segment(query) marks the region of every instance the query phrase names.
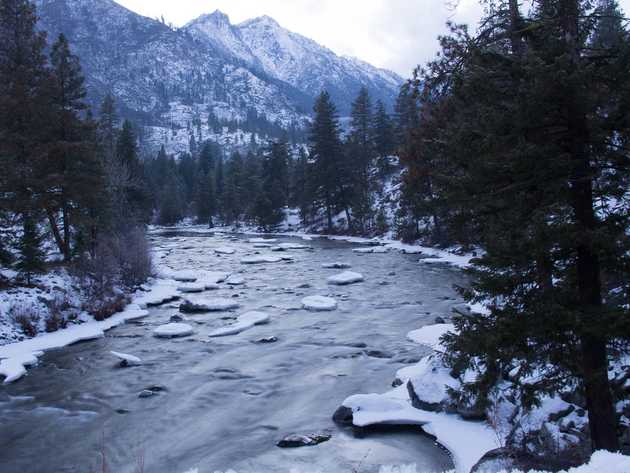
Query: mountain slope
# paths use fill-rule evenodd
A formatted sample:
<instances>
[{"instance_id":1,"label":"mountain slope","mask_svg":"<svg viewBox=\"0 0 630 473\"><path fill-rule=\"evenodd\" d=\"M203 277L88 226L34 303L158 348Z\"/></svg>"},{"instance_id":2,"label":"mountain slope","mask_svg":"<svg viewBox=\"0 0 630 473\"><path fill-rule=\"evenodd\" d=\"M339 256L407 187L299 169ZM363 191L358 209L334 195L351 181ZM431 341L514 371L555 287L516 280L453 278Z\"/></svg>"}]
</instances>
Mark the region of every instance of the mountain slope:
<instances>
[{"instance_id":1,"label":"mountain slope","mask_svg":"<svg viewBox=\"0 0 630 473\"><path fill-rule=\"evenodd\" d=\"M51 43L61 31L69 38L73 50L81 59L87 81L90 102L96 107L108 91L114 95L123 115L143 125L145 143L154 149L164 143L171 152L185 151L192 136L198 141L212 139L227 145L237 146L249 143L252 137L245 129L253 120L271 124L261 129L280 126L286 129L302 127L309 116L314 98L324 88L328 89L344 115L349 112L351 102L361 86L366 85L374 97L392 105L402 79L393 73L380 70L358 60L344 58L308 39L284 29L267 16L238 25L232 25L228 17L219 11L199 17L180 29L173 29L159 21L141 16L110 0L35 0L42 29L49 31ZM237 123L229 129L216 125L221 120Z\"/></svg>"}]
</instances>

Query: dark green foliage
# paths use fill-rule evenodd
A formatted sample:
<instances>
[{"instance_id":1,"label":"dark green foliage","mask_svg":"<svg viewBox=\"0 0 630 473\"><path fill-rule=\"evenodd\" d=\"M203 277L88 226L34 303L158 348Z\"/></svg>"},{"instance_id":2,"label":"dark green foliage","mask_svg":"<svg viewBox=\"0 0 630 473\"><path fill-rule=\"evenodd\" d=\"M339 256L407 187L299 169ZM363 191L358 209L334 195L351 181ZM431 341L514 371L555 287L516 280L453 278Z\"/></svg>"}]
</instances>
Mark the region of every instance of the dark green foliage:
<instances>
[{"instance_id":1,"label":"dark green foliage","mask_svg":"<svg viewBox=\"0 0 630 473\"><path fill-rule=\"evenodd\" d=\"M614 28L584 1L541 1L528 18L515 14L514 4L499 4L478 35L472 38L463 27L453 27L451 36L442 38L442 55L418 75L401 97L399 122L410 122L404 105L412 96L422 100L418 124L410 127L403 145L403 159L407 165L406 192L416 220L425 219L426 227L457 241L479 243L486 253L476 261L473 288L465 294L472 301L486 304L490 313L456 318L457 335L447 336L448 360L459 375L472 366L482 374L465 388L463 394L484 405L493 386L516 367L519 381L539 373L537 382L515 383L516 397L526 406L536 402L543 393L557 393L577 387L586 399L593 448L613 450L618 449L613 401L608 378L608 348L617 341L630 338L627 273L630 261L628 186L630 182L630 165L626 144L630 138L627 104L630 99L630 45L620 23Z\"/></svg>"},{"instance_id":2,"label":"dark green foliage","mask_svg":"<svg viewBox=\"0 0 630 473\"><path fill-rule=\"evenodd\" d=\"M32 280L32 276L36 273L42 272L45 267L45 256L42 248L43 238L38 228L36 219L31 214L26 214L23 219L23 232L19 244L19 256L16 264L16 268L25 278L28 285L30 285Z\"/></svg>"},{"instance_id":3,"label":"dark green foliage","mask_svg":"<svg viewBox=\"0 0 630 473\"><path fill-rule=\"evenodd\" d=\"M333 232L333 217L340 206L347 210L349 205L349 176L343 172L344 153L340 137L340 127L336 109L327 92L322 92L314 106L315 117L312 126L310 138L310 158L312 162L309 174L315 207L323 209L325 213L328 232Z\"/></svg>"},{"instance_id":4,"label":"dark green foliage","mask_svg":"<svg viewBox=\"0 0 630 473\"><path fill-rule=\"evenodd\" d=\"M259 226L265 229L271 229L281 221L284 215L283 210L287 203L288 195L288 160L290 159L287 144L284 142L273 142L265 153L262 162L261 185L261 192L257 198L254 210L255 219Z\"/></svg>"}]
</instances>

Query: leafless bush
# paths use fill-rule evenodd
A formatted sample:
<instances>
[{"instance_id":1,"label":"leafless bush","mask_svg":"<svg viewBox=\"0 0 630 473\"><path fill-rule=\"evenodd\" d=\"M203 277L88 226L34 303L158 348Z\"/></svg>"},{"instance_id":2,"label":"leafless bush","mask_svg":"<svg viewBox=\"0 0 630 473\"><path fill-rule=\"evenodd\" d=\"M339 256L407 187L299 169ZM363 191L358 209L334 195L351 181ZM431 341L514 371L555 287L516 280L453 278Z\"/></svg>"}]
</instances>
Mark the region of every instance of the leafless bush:
<instances>
[{"instance_id":1,"label":"leafless bush","mask_svg":"<svg viewBox=\"0 0 630 473\"><path fill-rule=\"evenodd\" d=\"M41 313L39 309L33 305L15 304L9 308L9 315L14 322L19 325L23 333L28 337L34 337L38 334L39 330L38 326L41 319Z\"/></svg>"},{"instance_id":2,"label":"leafless bush","mask_svg":"<svg viewBox=\"0 0 630 473\"><path fill-rule=\"evenodd\" d=\"M121 294L112 294L114 295L106 296L102 295L97 297L92 296L84 303L84 310L94 317L98 321L102 321L119 312L123 311L130 301L127 295Z\"/></svg>"},{"instance_id":3,"label":"leafless bush","mask_svg":"<svg viewBox=\"0 0 630 473\"><path fill-rule=\"evenodd\" d=\"M124 285L128 287L135 287L145 282L153 273L153 269L149 245L144 231L140 228L136 227L126 233L119 239L118 252L118 256L121 272L121 280Z\"/></svg>"},{"instance_id":4,"label":"leafless bush","mask_svg":"<svg viewBox=\"0 0 630 473\"><path fill-rule=\"evenodd\" d=\"M135 227L119 235L105 236L100 238L92 255L86 257L81 261L78 270L90 292L93 298L110 296L116 287L123 286L127 288L133 288L145 282L152 275L153 270L149 245L143 228Z\"/></svg>"}]
</instances>

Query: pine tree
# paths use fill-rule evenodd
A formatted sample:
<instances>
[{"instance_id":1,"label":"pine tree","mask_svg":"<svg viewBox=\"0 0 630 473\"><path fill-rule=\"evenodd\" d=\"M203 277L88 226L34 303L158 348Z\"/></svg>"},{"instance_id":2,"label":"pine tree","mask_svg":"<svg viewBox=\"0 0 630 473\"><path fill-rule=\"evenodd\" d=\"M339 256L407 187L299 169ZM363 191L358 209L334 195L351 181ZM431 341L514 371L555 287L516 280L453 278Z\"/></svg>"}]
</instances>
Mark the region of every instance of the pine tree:
<instances>
[{"instance_id":1,"label":"pine tree","mask_svg":"<svg viewBox=\"0 0 630 473\"><path fill-rule=\"evenodd\" d=\"M333 218L338 208L344 208L349 216L349 187L347 181L347 172L343 164L344 157L340 135L340 127L336 109L328 93L323 91L316 101L314 108L315 116L312 125L309 141L310 157L313 162L312 171L309 175L310 185L313 190L314 208L318 209L323 208L326 218L327 227L329 232L333 232Z\"/></svg>"},{"instance_id":2,"label":"pine tree","mask_svg":"<svg viewBox=\"0 0 630 473\"><path fill-rule=\"evenodd\" d=\"M43 271L45 266L44 255L42 248L43 239L38 229L37 223L34 217L30 214L25 214L23 218L23 233L19 245L20 254L16 263L16 268L26 279L27 285L31 285L33 274L38 273Z\"/></svg>"},{"instance_id":3,"label":"pine tree","mask_svg":"<svg viewBox=\"0 0 630 473\"><path fill-rule=\"evenodd\" d=\"M258 225L266 229L270 229L282 221L284 215L283 210L287 203L287 197L286 190L288 186L288 160L290 159L287 142L282 141L278 141L270 144L264 156L262 164L261 185L261 191L256 203L255 214Z\"/></svg>"},{"instance_id":4,"label":"pine tree","mask_svg":"<svg viewBox=\"0 0 630 473\"><path fill-rule=\"evenodd\" d=\"M373 117L371 99L367 90L364 86L360 91L358 96L352 105L350 129L346 151L348 160L351 166L353 187L352 194L352 213L359 231L363 233L370 229L373 216L372 201L372 192L375 190L371 172L376 156L376 152L373 131Z\"/></svg>"},{"instance_id":5,"label":"pine tree","mask_svg":"<svg viewBox=\"0 0 630 473\"><path fill-rule=\"evenodd\" d=\"M101 103L100 112L100 116L98 125L99 137L105 160L112 163L116 155L116 144L118 140L118 128L117 128L119 120L116 110L114 99L111 94L107 94Z\"/></svg>"},{"instance_id":6,"label":"pine tree","mask_svg":"<svg viewBox=\"0 0 630 473\"><path fill-rule=\"evenodd\" d=\"M373 131L375 150L378 160L377 164L382 178L386 176L390 171L390 163L388 158L395 153L395 144L394 127L391 118L388 114L384 103L379 100L376 106L376 110L374 116Z\"/></svg>"},{"instance_id":7,"label":"pine tree","mask_svg":"<svg viewBox=\"0 0 630 473\"><path fill-rule=\"evenodd\" d=\"M40 187L35 175L40 155L38 149L45 141L47 128L51 120L46 97L46 87L49 77L44 49L46 45L46 34L36 30L37 19L34 5L26 0L1 0L0 5L0 94L0 158L3 162L3 171L4 179L0 180L1 188L2 207L9 209L15 213L26 213L37 204L33 201L39 194L36 190Z\"/></svg>"},{"instance_id":8,"label":"pine tree","mask_svg":"<svg viewBox=\"0 0 630 473\"><path fill-rule=\"evenodd\" d=\"M455 318L457 334L446 337L447 358L456 374L473 367L481 374L474 382L465 384L461 401L474 400L482 407L487 407L489 393L506 372L517 373L511 396L527 409L545 394L565 393L578 387L585 397L593 449L617 450L616 419L608 374L609 348L613 340L630 338L627 273L629 265L628 204L619 196L626 195L630 178L626 151L615 144L627 141L630 135L624 108L630 99L629 46L627 41L595 51L589 41L597 37L595 17L588 3L576 0L548 0L538 3L530 17L522 17L515 1L498 5L475 38L456 26L450 36L442 38L442 55L422 72L410 87L421 87L422 107L419 124L411 128L405 160L413 171L420 169L428 173L433 184L433 202L445 209L449 225L465 218L486 253L477 260L473 288L465 294L471 301L486 303L489 313Z\"/></svg>"},{"instance_id":9,"label":"pine tree","mask_svg":"<svg viewBox=\"0 0 630 473\"><path fill-rule=\"evenodd\" d=\"M195 209L197 222L201 224L206 224L211 228L213 225L213 217L216 211L216 198L214 190L214 176L211 174L207 174L199 173L197 179L195 201Z\"/></svg>"},{"instance_id":10,"label":"pine tree","mask_svg":"<svg viewBox=\"0 0 630 473\"><path fill-rule=\"evenodd\" d=\"M84 212L97 195L103 184L103 175L92 145L88 140L89 134L88 127L93 125L84 123L82 115L88 107L84 101L86 94L82 72L78 57L72 54L68 43L64 35L60 35L51 48L50 61L52 67L50 85L50 101L55 118L50 128L48 148L48 158L42 170L46 184L46 200L44 204L48 221L59 249L66 261L70 260L72 253L72 230L80 226ZM61 217L61 230L57 221L58 213Z\"/></svg>"}]
</instances>

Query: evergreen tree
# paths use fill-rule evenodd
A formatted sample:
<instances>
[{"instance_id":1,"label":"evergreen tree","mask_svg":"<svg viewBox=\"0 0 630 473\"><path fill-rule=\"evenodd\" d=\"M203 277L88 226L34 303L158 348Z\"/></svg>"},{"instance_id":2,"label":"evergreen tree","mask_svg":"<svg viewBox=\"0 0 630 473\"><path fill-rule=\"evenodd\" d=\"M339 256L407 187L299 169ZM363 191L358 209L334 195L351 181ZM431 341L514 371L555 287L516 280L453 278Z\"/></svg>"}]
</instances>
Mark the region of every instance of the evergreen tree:
<instances>
[{"instance_id":1,"label":"evergreen tree","mask_svg":"<svg viewBox=\"0 0 630 473\"><path fill-rule=\"evenodd\" d=\"M377 164L382 178L390 172L390 167L389 156L393 155L395 151L395 144L394 127L391 119L387 112L384 103L379 100L376 106L376 110L374 116L374 129L373 131L375 150L378 160Z\"/></svg>"},{"instance_id":2,"label":"evergreen tree","mask_svg":"<svg viewBox=\"0 0 630 473\"><path fill-rule=\"evenodd\" d=\"M44 271L44 254L42 250L43 239L38 229L37 222L31 214L25 214L23 218L23 233L19 245L20 254L16 263L16 268L26 279L27 283L30 287L33 274Z\"/></svg>"},{"instance_id":3,"label":"evergreen tree","mask_svg":"<svg viewBox=\"0 0 630 473\"><path fill-rule=\"evenodd\" d=\"M372 202L372 193L374 185L371 175L371 171L376 155L373 131L373 117L371 99L367 90L364 86L360 91L358 96L352 105L350 129L346 151L352 174L352 213L356 224L361 232L365 232L370 228L373 215Z\"/></svg>"},{"instance_id":4,"label":"evergreen tree","mask_svg":"<svg viewBox=\"0 0 630 473\"><path fill-rule=\"evenodd\" d=\"M84 121L82 116L87 108L84 101L86 94L83 77L78 57L72 54L68 43L64 35L60 35L51 48L50 61L52 68L50 80L50 104L56 119L51 123L48 147L48 155L45 165L40 168L46 188L44 205L50 226L55 240L66 261L70 260L73 252L72 243L73 232L79 229L88 215L88 207L92 206L103 185L103 174L91 143L88 139L90 134L87 128L94 125ZM61 226L57 220L57 215L61 216Z\"/></svg>"},{"instance_id":5,"label":"evergreen tree","mask_svg":"<svg viewBox=\"0 0 630 473\"><path fill-rule=\"evenodd\" d=\"M323 208L326 218L327 227L329 232L333 232L333 218L338 208L345 208L348 215L348 197L349 191L347 183L347 175L342 171L344 158L340 134L340 127L336 109L328 93L323 91L316 101L314 108L315 117L313 121L309 140L310 156L313 163L309 177L310 185L313 190L314 208L318 209Z\"/></svg>"},{"instance_id":6,"label":"evergreen tree","mask_svg":"<svg viewBox=\"0 0 630 473\"><path fill-rule=\"evenodd\" d=\"M282 221L284 215L283 210L286 205L288 197L286 191L288 184L288 160L290 159L287 142L282 141L271 143L264 156L262 164L261 187L261 192L256 202L255 212L257 223L265 229L270 229Z\"/></svg>"},{"instance_id":7,"label":"evergreen tree","mask_svg":"<svg viewBox=\"0 0 630 473\"><path fill-rule=\"evenodd\" d=\"M0 5L0 94L0 158L3 162L3 171L4 179L0 180L2 207L16 213L27 213L35 204L34 199L40 194L36 191L39 187L35 174L41 154L38 149L45 142L47 126L52 120L46 97L46 87L49 77L44 49L46 45L46 34L36 30L37 19L34 5L26 0L1 0Z\"/></svg>"},{"instance_id":8,"label":"evergreen tree","mask_svg":"<svg viewBox=\"0 0 630 473\"><path fill-rule=\"evenodd\" d=\"M530 17L522 17L515 2L499 3L475 38L456 26L450 36L442 38L442 55L427 67L410 87L422 87L422 110L419 124L411 128L405 160L413 171L429 172L436 204L448 209L448 221L467 220L486 253L476 261L475 282L466 294L470 301L486 303L489 313L456 318L457 334L446 336L447 358L456 373L462 374L472 366L482 375L464 386L463 399L487 408L490 390L510 371L515 378L514 392L507 394L527 409L544 394L569 392L578 386L585 397L593 449L617 450L616 420L608 373L609 349L614 340L630 337L627 274L629 265L628 206L621 196L626 195L630 178L626 150L616 145L630 138L627 115L623 110L630 98L630 43L600 42L602 50L594 51L590 42L596 35L597 18L588 2L577 0L547 0L537 3Z\"/></svg>"},{"instance_id":9,"label":"evergreen tree","mask_svg":"<svg viewBox=\"0 0 630 473\"><path fill-rule=\"evenodd\" d=\"M118 128L117 128L119 120L116 110L114 98L108 93L102 101L100 109L100 116L98 125L99 135L99 140L103 151L104 157L107 162L113 162L116 155L116 144L118 140Z\"/></svg>"},{"instance_id":10,"label":"evergreen tree","mask_svg":"<svg viewBox=\"0 0 630 473\"><path fill-rule=\"evenodd\" d=\"M207 174L199 173L197 179L195 201L195 209L197 222L201 224L206 224L211 228L213 225L213 217L216 211L216 198L214 190L214 176L211 174Z\"/></svg>"}]
</instances>

